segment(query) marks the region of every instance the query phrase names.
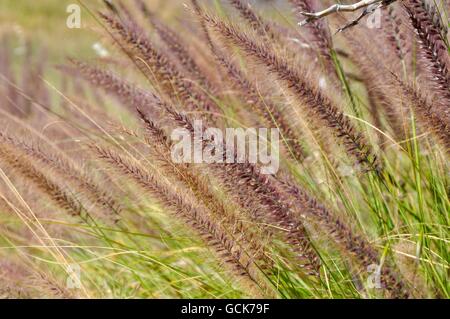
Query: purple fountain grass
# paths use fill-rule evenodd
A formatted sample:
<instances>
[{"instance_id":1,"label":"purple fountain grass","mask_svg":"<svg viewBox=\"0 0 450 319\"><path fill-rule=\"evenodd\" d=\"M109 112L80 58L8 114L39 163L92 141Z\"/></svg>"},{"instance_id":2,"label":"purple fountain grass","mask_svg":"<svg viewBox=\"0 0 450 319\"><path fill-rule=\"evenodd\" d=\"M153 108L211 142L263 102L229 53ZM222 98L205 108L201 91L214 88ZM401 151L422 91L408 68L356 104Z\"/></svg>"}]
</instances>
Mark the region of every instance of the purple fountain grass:
<instances>
[{"instance_id":1,"label":"purple fountain grass","mask_svg":"<svg viewBox=\"0 0 450 319\"><path fill-rule=\"evenodd\" d=\"M243 277L248 279L247 283L251 285L259 285L266 293L270 292L264 278L260 271L259 267L255 265L253 258L247 254L236 240L229 236L220 223L210 217L204 206L195 203L187 191L178 189L172 184L170 185L141 167L130 159L126 159L113 150L94 145L90 146L97 152L98 156L120 170L124 174L129 176L150 193L162 204L170 209L174 213L176 217L181 217L187 224L192 226L211 248L227 263Z\"/></svg>"},{"instance_id":2,"label":"purple fountain grass","mask_svg":"<svg viewBox=\"0 0 450 319\"><path fill-rule=\"evenodd\" d=\"M228 229L233 236L240 238L240 242L256 262L260 261L259 265L267 269L272 263L270 259L266 258L265 249L262 243L267 241L263 236L259 235L263 232L258 232L257 227L250 228L244 224L245 220L244 216L238 213L239 208L229 204L212 192L208 182L203 178L201 174L190 165L186 164L173 164L171 156L172 145L165 132L149 119L147 115L138 109L138 112L146 130L146 143L152 149L156 149L157 156L155 158L156 162L160 163L159 168L163 169L166 174L173 176L191 190L194 196L210 210L211 214L220 220L224 227L228 227Z\"/></svg>"},{"instance_id":3,"label":"purple fountain grass","mask_svg":"<svg viewBox=\"0 0 450 319\"><path fill-rule=\"evenodd\" d=\"M295 252L301 263L299 265L307 269L310 274L317 275L320 267L320 260L313 248L303 224L291 216L290 209L296 209L296 207L283 204L279 193L279 189L271 183L271 179L268 176L261 174L258 167L247 162L239 165L235 159L234 164L214 164L207 167L215 174L230 193L234 195L239 204L251 213L253 218L261 220L261 222L270 224L274 223L286 229L285 237ZM179 113L168 105L163 105L167 112L179 126L183 127L193 133L195 129L192 121L187 115ZM207 147L208 142L204 141L202 148ZM237 190L235 185L242 186ZM227 156L225 151L223 157Z\"/></svg>"},{"instance_id":4,"label":"purple fountain grass","mask_svg":"<svg viewBox=\"0 0 450 319\"><path fill-rule=\"evenodd\" d=\"M381 259L380 255L367 240L360 235L358 235L334 214L307 193L296 186L289 181L282 181L284 188L297 200L296 204L303 208L301 211L304 217L311 221L316 223L334 238L335 242L340 246L343 253L348 254L354 257L357 263L365 267L373 264L378 265ZM392 298L408 298L410 295L409 289L402 281L397 273L388 265L384 265L381 271L381 279Z\"/></svg>"},{"instance_id":5,"label":"purple fountain grass","mask_svg":"<svg viewBox=\"0 0 450 319\"><path fill-rule=\"evenodd\" d=\"M435 90L441 94L442 100L436 103L436 108L439 104L443 110L447 109L450 104L450 81L449 72L450 62L447 47L442 35L443 31L438 24L434 23L435 19L430 16L424 1L416 0L403 1L403 5L409 15L411 23L416 32L417 38L421 44L420 53L428 65L427 76L434 85Z\"/></svg>"},{"instance_id":6,"label":"purple fountain grass","mask_svg":"<svg viewBox=\"0 0 450 319\"><path fill-rule=\"evenodd\" d=\"M366 166L367 169L378 171L380 168L376 157L372 150L371 146L365 142L363 135L359 132L356 129L346 116L325 96L315 87L310 83L306 82L304 76L300 75L298 71L290 67L287 61L284 60L269 48L262 43L258 43L232 25L219 20L207 14L203 14L204 20L219 33L223 35L228 40L242 48L249 56L254 58L263 64L283 82L292 91L296 98L316 115L317 120L322 120L330 129L334 130L336 136L346 148L349 153L353 155L358 163Z\"/></svg>"},{"instance_id":7,"label":"purple fountain grass","mask_svg":"<svg viewBox=\"0 0 450 319\"><path fill-rule=\"evenodd\" d=\"M408 101L416 115L420 124L423 124L423 126L427 132L431 132L442 145L446 153L450 153L450 118L448 114L438 114L434 109L433 104L429 103L425 97L413 86L404 82L394 75L395 80L398 82L403 92L408 99Z\"/></svg>"},{"instance_id":8,"label":"purple fountain grass","mask_svg":"<svg viewBox=\"0 0 450 319\"><path fill-rule=\"evenodd\" d=\"M260 36L266 37L270 40L280 42L280 35L273 30L270 24L266 23L251 7L250 4L245 5L241 0L227 0L241 15L249 24Z\"/></svg>"},{"instance_id":9,"label":"purple fountain grass","mask_svg":"<svg viewBox=\"0 0 450 319\"><path fill-rule=\"evenodd\" d=\"M9 145L5 143L1 143L0 148L0 159L18 173L32 182L37 188L57 205L73 216L81 216L84 211L84 209L80 202L76 199L59 185L52 180L33 165L25 156Z\"/></svg>"},{"instance_id":10,"label":"purple fountain grass","mask_svg":"<svg viewBox=\"0 0 450 319\"><path fill-rule=\"evenodd\" d=\"M74 76L80 76L91 84L103 90L107 93L116 96L121 101L123 105L127 106L130 111L135 112L135 105L147 106L151 106L154 100L154 95L148 91L141 88L136 85L126 81L112 72L97 67L77 60L72 59L70 60L74 67L68 66L59 66L61 70ZM156 109L148 109L147 111L151 112L155 116L159 116Z\"/></svg>"},{"instance_id":11,"label":"purple fountain grass","mask_svg":"<svg viewBox=\"0 0 450 319\"><path fill-rule=\"evenodd\" d=\"M138 6L159 35L162 41L164 41L171 51L176 57L180 63L189 74L193 76L198 83L207 90L218 91L216 89L195 60L192 55L192 54L182 39L177 35L175 31L158 19L149 9L143 0L136 0Z\"/></svg>"},{"instance_id":12,"label":"purple fountain grass","mask_svg":"<svg viewBox=\"0 0 450 319\"><path fill-rule=\"evenodd\" d=\"M405 35L402 29L402 22L401 18L397 12L397 8L394 4L384 9L382 17L383 17L383 21L386 25L383 29L385 35L389 43L395 52L397 57L400 61L404 61L405 57L409 50L409 48L405 46Z\"/></svg>"},{"instance_id":13,"label":"purple fountain grass","mask_svg":"<svg viewBox=\"0 0 450 319\"><path fill-rule=\"evenodd\" d=\"M304 149L300 142L300 138L292 128L281 111L280 113L277 106L269 99L264 99L259 92L257 88L252 81L241 70L239 66L228 58L220 50L213 42L207 29L208 28L204 28L205 36L209 41L210 48L218 62L225 69L229 76L229 78L240 94L242 98L251 109L263 119L265 123L269 126L274 124L281 132L288 149L288 154L292 156L295 161L302 161L305 155ZM196 7L196 13L201 15L201 10Z\"/></svg>"},{"instance_id":14,"label":"purple fountain grass","mask_svg":"<svg viewBox=\"0 0 450 319\"><path fill-rule=\"evenodd\" d=\"M326 19L333 18L332 25L347 23L343 15L333 14L324 19L308 16L307 23L293 29L270 20L243 0L222 0L231 19L217 15L202 8L212 5L191 0L194 15L174 22L142 0L129 4L104 0L109 10L96 19L127 60L101 59L87 63L73 59L66 65L56 67L62 72L64 88L54 90L65 98L61 105L44 86L48 63L46 51L29 46L18 61L26 65L16 68L8 41L2 37L0 51L0 85L1 122L6 128L0 131L0 161L5 184L0 186L1 218L21 217L15 205L23 199L41 220L48 207L58 213L59 223L50 222L51 236L72 243L62 253L75 261L87 257L82 247L121 249L111 270L132 263L127 272L143 284L135 294L185 297L210 296L287 297L374 297L401 298L447 294L441 283L443 250L439 245L424 247L420 258L413 257L417 242L411 238L431 222L429 234L439 229L445 202L446 180L435 174L445 170L445 156L450 155L449 64L447 29L436 6L425 0L380 0L375 6L363 7L363 16L379 5L383 10L381 31L350 23L341 37L332 38ZM208 137L207 128L224 127L229 123L278 129L284 143L277 172L267 176L263 164L252 163L250 154L241 160L238 149L229 150L227 138ZM0 261L0 296L34 296L36 289L21 289L22 278L39 288L46 297L53 289L56 297L71 298L53 279L40 272L23 271L18 263L17 273ZM214 153L215 163L178 163L174 130L185 128L196 151ZM39 258L45 258L46 250L34 248L33 230L8 223L0 224L1 237L38 253ZM336 1L289 0L297 19ZM379 268L379 289L373 290L369 282L372 266ZM69 232L73 219L85 222L81 231ZM87 290L96 292L97 281L85 281ZM346 115L345 93L351 103L353 115ZM162 294L157 286L160 280L168 285ZM150 255L159 266L148 269ZM269 139L272 157L276 145ZM147 282L147 271L156 276ZM98 62L113 61L106 68ZM301 38L307 45L296 47ZM408 241L407 250L397 251ZM407 259L413 267L404 267Z\"/></svg>"},{"instance_id":15,"label":"purple fountain grass","mask_svg":"<svg viewBox=\"0 0 450 319\"><path fill-rule=\"evenodd\" d=\"M364 64L356 61L361 70L363 70L370 84L368 87L377 97L385 111L384 113L387 117L394 130L398 139L401 140L405 138L407 133L410 129L408 105L409 105L419 118L419 124L423 124L423 128L427 131L432 132L447 150L448 148L448 138L449 114L447 109L429 103L423 96L419 89L404 82L398 74L402 74L401 68L392 67L389 71L385 68L379 67L383 59L394 60L394 58L390 58L385 55L375 54L376 50L375 48L369 52L367 48L371 46L374 41L356 41L352 35L348 34L344 36L353 49L356 55L366 57ZM404 95L404 99L393 98L398 96L399 91ZM363 32L358 30L352 30L358 34ZM439 116L436 113L441 112Z\"/></svg>"},{"instance_id":16,"label":"purple fountain grass","mask_svg":"<svg viewBox=\"0 0 450 319\"><path fill-rule=\"evenodd\" d=\"M41 271L33 269L26 263L19 261L8 260L3 256L1 256L0 269L0 298L12 298L21 299L28 298L28 299L40 297L44 294L46 298L69 299L76 298L76 292L72 291L64 286L59 282L45 273Z\"/></svg>"},{"instance_id":17,"label":"purple fountain grass","mask_svg":"<svg viewBox=\"0 0 450 319\"><path fill-rule=\"evenodd\" d=\"M314 21L303 27L308 28L308 36L311 40L312 44L316 47L318 51L320 56L324 58L329 68L334 69L334 63L332 62L331 51L333 47L332 40L329 28L326 21ZM289 0L296 13L299 18L304 19L304 16L299 12L310 12L314 11L315 7L316 1L312 0Z\"/></svg>"},{"instance_id":18,"label":"purple fountain grass","mask_svg":"<svg viewBox=\"0 0 450 319\"><path fill-rule=\"evenodd\" d=\"M398 141L402 141L406 138L409 124L408 119L409 109L403 105L404 103L397 98L397 86L386 85L391 82L390 74L385 69L378 67L382 64L381 55L376 54L377 48L373 47L373 40L356 40L354 34L344 33L344 37L348 44L351 51L350 54L352 60L364 74L364 82L370 97L372 97L375 104L375 108L379 106L382 108L382 113L388 121L389 126L391 127L394 134L394 138ZM358 29L354 28L352 31L359 34ZM364 60L360 58L363 56ZM371 49L367 49L369 46Z\"/></svg>"},{"instance_id":19,"label":"purple fountain grass","mask_svg":"<svg viewBox=\"0 0 450 319\"><path fill-rule=\"evenodd\" d=\"M220 112L220 108L216 104L211 98L193 83L187 80L188 78L179 71L167 58L160 54L151 42L144 36L144 32L134 23L130 21L123 23L113 16L101 14L102 19L120 36L123 43L122 46L149 80L155 78L157 89L162 89L169 97L175 101L181 101L186 108L192 112L205 112L210 115L213 112Z\"/></svg>"},{"instance_id":20,"label":"purple fountain grass","mask_svg":"<svg viewBox=\"0 0 450 319\"><path fill-rule=\"evenodd\" d=\"M56 173L67 182L70 182L76 186L78 190L85 194L91 203L95 204L97 208L96 212L100 213L101 217L112 219L113 222L117 222L121 209L121 205L110 195L98 185L99 184L89 176L80 168L62 158L48 152L44 152L40 148L30 145L23 141L15 137L9 136L0 132L0 140L18 149L26 154L32 159L37 161L55 173Z\"/></svg>"},{"instance_id":21,"label":"purple fountain grass","mask_svg":"<svg viewBox=\"0 0 450 319\"><path fill-rule=\"evenodd\" d=\"M263 99L255 86L249 78L241 72L237 65L215 50L215 54L219 63L225 68L230 76L230 78L239 93L250 109L260 116L264 121L267 126L275 125L280 131L287 145L288 153L293 159L293 160L301 162L305 156L305 151L300 141L300 138L288 122L283 114L273 102L268 99L263 101Z\"/></svg>"}]
</instances>

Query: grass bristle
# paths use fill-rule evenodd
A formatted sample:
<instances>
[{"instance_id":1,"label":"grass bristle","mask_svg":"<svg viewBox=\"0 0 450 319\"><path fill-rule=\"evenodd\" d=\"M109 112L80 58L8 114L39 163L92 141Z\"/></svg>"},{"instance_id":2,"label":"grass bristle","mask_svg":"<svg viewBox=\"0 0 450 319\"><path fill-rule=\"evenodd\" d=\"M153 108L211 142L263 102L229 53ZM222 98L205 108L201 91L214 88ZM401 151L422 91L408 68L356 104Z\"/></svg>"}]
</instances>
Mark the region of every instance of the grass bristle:
<instances>
[{"instance_id":1,"label":"grass bristle","mask_svg":"<svg viewBox=\"0 0 450 319\"><path fill-rule=\"evenodd\" d=\"M379 1L381 11L371 12L373 5L351 13L340 10L317 19L305 15L322 10L337 1L299 0L273 1L226 0L204 1L80 1L82 28L72 30L70 16L62 28L60 1L48 0L45 7L22 11L17 22L16 4L1 5L7 23L13 24L13 34L6 28L0 33L0 298L231 298L342 299L391 298L449 298L450 182L449 176L450 136L449 34L446 22L448 3L441 1L409 0ZM228 149L233 128L245 133L245 157L236 148ZM268 175L262 158L264 149L278 167ZM177 150L191 144L191 159L179 160ZM253 131L258 132L257 161L251 156ZM198 160L197 154L212 155L216 161ZM234 143L243 138L235 130ZM352 20L361 13L369 19ZM266 138L267 150L260 144Z\"/></svg>"}]
</instances>

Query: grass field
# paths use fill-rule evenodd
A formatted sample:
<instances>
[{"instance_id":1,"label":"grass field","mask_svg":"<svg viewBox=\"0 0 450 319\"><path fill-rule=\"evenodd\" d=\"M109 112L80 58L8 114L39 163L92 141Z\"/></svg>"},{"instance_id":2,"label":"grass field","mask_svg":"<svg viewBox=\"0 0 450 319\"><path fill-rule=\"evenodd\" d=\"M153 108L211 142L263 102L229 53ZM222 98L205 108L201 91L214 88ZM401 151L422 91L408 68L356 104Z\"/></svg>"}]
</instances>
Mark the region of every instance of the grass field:
<instances>
[{"instance_id":1,"label":"grass field","mask_svg":"<svg viewBox=\"0 0 450 319\"><path fill-rule=\"evenodd\" d=\"M333 33L358 13L332 15L299 27L303 11L322 9L333 1L256 1L219 0L203 1L113 1L109 8L103 1L0 0L0 298L450 298L449 267L449 182L450 116L448 23L446 1L401 0L382 10L376 28L369 28L366 20L340 33ZM279 170L270 176L263 173L261 163L198 164L173 162L171 132L181 128L194 133L193 121L202 119L205 126L220 128L276 128L280 134ZM76 3L81 9L81 28L67 28L67 5ZM200 151L222 143L222 138L206 140Z\"/></svg>"}]
</instances>

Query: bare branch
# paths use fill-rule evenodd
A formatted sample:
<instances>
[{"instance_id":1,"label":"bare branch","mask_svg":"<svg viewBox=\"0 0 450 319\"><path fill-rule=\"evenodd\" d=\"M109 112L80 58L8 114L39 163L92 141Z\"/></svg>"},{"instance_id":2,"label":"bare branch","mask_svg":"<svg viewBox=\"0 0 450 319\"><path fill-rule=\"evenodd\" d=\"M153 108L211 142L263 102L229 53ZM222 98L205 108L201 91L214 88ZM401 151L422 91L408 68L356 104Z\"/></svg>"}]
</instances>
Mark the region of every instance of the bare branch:
<instances>
[{"instance_id":1,"label":"bare branch","mask_svg":"<svg viewBox=\"0 0 450 319\"><path fill-rule=\"evenodd\" d=\"M359 10L365 8L361 15L342 28L339 29L338 32L342 31L347 28L357 24L363 17L374 12L376 9L387 6L398 0L362 0L352 5L335 4L324 10L319 12L302 12L300 13L306 17L306 19L298 24L301 26L305 25L313 21L325 17L338 12L354 12Z\"/></svg>"}]
</instances>

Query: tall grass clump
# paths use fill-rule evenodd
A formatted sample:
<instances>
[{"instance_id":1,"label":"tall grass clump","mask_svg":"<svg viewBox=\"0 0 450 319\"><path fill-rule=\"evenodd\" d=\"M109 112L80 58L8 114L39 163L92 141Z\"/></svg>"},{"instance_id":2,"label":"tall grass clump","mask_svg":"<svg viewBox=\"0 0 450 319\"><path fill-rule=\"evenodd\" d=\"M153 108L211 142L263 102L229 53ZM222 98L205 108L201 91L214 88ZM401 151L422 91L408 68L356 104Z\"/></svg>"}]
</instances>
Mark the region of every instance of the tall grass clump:
<instances>
[{"instance_id":1,"label":"tall grass clump","mask_svg":"<svg viewBox=\"0 0 450 319\"><path fill-rule=\"evenodd\" d=\"M303 23L305 12L315 12L331 5L333 1L292 0L280 1L280 7L253 5L244 0L191 1L183 5L169 0L173 10L166 12L152 1L106 1L99 11L82 1L84 13L92 16L98 35L110 55L87 59L72 55L57 63L51 63L53 54L30 39L22 56L14 56L14 35L0 33L0 65L0 297L109 298L450 298L449 273L449 179L448 160L450 145L449 45L444 2L420 0L392 1L380 11L379 27L368 28L364 20L349 24L350 15L337 14ZM226 139L194 141L203 153L216 146L218 163L177 163L173 158L172 130L182 128L194 136L198 120L203 120L202 134L208 127L229 128L276 127L280 134L280 170L265 175L262 166L225 149Z\"/></svg>"}]
</instances>

